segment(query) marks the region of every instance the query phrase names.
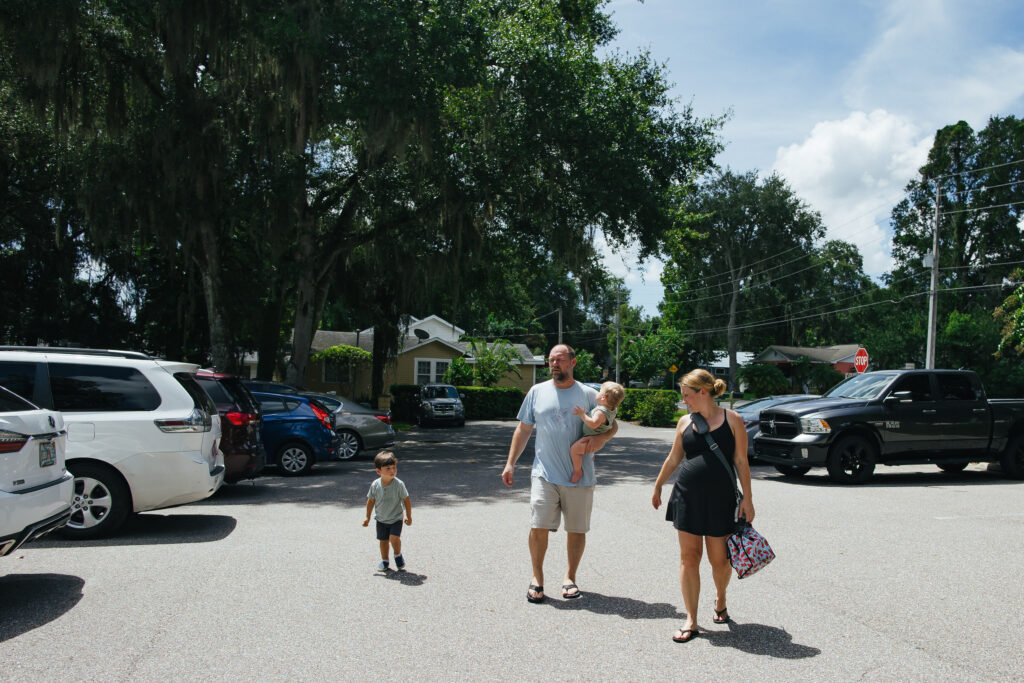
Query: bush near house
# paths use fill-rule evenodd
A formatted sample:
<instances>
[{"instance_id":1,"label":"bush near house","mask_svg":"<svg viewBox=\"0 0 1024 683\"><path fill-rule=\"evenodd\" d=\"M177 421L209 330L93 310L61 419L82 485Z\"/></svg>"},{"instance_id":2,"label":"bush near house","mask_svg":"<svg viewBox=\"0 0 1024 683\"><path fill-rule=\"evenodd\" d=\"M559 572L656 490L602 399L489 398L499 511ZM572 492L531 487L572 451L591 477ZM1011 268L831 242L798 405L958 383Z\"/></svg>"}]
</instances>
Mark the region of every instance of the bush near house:
<instances>
[{"instance_id":1,"label":"bush near house","mask_svg":"<svg viewBox=\"0 0 1024 683\"><path fill-rule=\"evenodd\" d=\"M467 419L482 419L515 418L524 400L524 393L520 388L504 387L491 387L461 386L457 389L465 395L463 402L465 407Z\"/></svg>"},{"instance_id":2,"label":"bush near house","mask_svg":"<svg viewBox=\"0 0 1024 683\"><path fill-rule=\"evenodd\" d=\"M626 389L624 398L618 409L617 418L629 421L639 421L646 426L670 426L674 424L675 406L680 399L678 391L659 389Z\"/></svg>"},{"instance_id":3,"label":"bush near house","mask_svg":"<svg viewBox=\"0 0 1024 683\"><path fill-rule=\"evenodd\" d=\"M457 390L465 396L463 400L467 419L482 419L513 418L517 415L524 398L524 393L520 388L496 387L456 386ZM389 388L392 399L392 419L411 422L415 420L417 404L416 397L420 386L411 384L394 384Z\"/></svg>"}]
</instances>

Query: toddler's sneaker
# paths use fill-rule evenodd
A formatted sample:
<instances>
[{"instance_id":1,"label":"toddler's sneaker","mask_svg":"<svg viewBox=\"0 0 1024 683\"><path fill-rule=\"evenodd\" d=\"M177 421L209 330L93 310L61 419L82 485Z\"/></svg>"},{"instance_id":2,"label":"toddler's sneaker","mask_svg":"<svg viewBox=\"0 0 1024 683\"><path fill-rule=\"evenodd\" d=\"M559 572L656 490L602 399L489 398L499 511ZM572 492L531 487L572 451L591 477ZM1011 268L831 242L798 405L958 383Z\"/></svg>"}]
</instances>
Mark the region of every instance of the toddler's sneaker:
<instances>
[{"instance_id":1,"label":"toddler's sneaker","mask_svg":"<svg viewBox=\"0 0 1024 683\"><path fill-rule=\"evenodd\" d=\"M377 566L376 570L378 571L385 572L389 570L389 562L385 560L381 560Z\"/></svg>"},{"instance_id":2,"label":"toddler's sneaker","mask_svg":"<svg viewBox=\"0 0 1024 683\"><path fill-rule=\"evenodd\" d=\"M404 570L406 563L402 555L396 555L394 559L395 559L396 566L399 571Z\"/></svg>"}]
</instances>

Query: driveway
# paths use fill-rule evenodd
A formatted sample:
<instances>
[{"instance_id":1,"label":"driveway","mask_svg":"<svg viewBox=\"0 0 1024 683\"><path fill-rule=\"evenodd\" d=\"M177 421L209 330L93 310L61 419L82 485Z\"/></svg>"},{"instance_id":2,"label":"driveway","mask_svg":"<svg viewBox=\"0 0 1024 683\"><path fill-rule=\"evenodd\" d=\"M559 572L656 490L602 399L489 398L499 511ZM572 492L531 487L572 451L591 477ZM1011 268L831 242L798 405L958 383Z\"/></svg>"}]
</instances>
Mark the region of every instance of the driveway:
<instances>
[{"instance_id":1,"label":"driveway","mask_svg":"<svg viewBox=\"0 0 1024 683\"><path fill-rule=\"evenodd\" d=\"M1024 632L1023 548L1015 541L1024 525L1024 487L974 466L954 476L929 467L881 468L868 486L840 488L814 473L798 481L785 480L769 468L755 468L756 526L771 542L779 558L763 572L731 585L728 605L735 622L721 626L710 623L713 587L706 564L698 620L705 632L690 644L674 644L669 637L683 620L678 581L678 545L669 524L650 505L651 487L672 439L672 430L626 425L598 457L599 480L591 533L578 580L585 597L564 602L556 590L565 565L563 533L552 534L546 569L550 600L538 606L527 603L529 449L520 461L513 489L499 481L514 422L472 422L464 429L417 429L401 434L394 449L413 502L414 524L403 533L408 572L376 574L377 546L371 529L362 528L366 491L375 474L369 459L322 464L307 478L268 477L224 488L206 502L135 517L124 534L113 539L75 543L45 538L0 561L0 644L7 680L575 680L642 681L716 678L726 680L1018 680L1024 664L1019 642Z\"/></svg>"}]
</instances>

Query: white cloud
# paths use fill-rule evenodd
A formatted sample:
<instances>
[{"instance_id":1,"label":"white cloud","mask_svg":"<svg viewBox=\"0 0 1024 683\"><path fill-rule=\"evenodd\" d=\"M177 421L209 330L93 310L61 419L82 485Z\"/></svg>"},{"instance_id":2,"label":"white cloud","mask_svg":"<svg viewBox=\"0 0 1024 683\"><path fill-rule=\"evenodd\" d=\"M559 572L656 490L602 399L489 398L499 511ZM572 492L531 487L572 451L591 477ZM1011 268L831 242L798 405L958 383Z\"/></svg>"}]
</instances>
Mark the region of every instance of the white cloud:
<instances>
[{"instance_id":1,"label":"white cloud","mask_svg":"<svg viewBox=\"0 0 1024 683\"><path fill-rule=\"evenodd\" d=\"M880 20L880 29L874 42L850 65L843 89L843 98L850 110L883 109L912 117L923 124L936 128L963 120L975 127L983 126L989 116L1010 112L1024 95L1024 51L1005 45L994 45L987 42L993 22L999 22L976 3L948 0L903 0L891 4Z\"/></svg>"},{"instance_id":2,"label":"white cloud","mask_svg":"<svg viewBox=\"0 0 1024 683\"><path fill-rule=\"evenodd\" d=\"M868 114L857 110L844 119L817 123L803 142L779 148L773 169L783 176L798 195L822 215L830 239L840 239L857 245L864 258L865 271L875 277L891 269L888 217L892 208L902 197L905 186L926 159L933 140L908 119L879 109Z\"/></svg>"}]
</instances>

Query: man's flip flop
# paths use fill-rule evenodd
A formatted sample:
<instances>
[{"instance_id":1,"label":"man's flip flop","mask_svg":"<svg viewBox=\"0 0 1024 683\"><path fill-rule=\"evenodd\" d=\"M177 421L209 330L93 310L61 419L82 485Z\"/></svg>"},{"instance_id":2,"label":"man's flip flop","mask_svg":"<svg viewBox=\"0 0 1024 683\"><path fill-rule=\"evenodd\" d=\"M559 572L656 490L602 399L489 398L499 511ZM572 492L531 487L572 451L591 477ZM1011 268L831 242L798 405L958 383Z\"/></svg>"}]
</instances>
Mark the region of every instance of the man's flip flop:
<instances>
[{"instance_id":1,"label":"man's flip flop","mask_svg":"<svg viewBox=\"0 0 1024 683\"><path fill-rule=\"evenodd\" d=\"M531 603L542 603L545 599L544 590L543 586L530 584L527 594L527 600ZM530 590L540 595L535 596L530 594Z\"/></svg>"},{"instance_id":2,"label":"man's flip flop","mask_svg":"<svg viewBox=\"0 0 1024 683\"><path fill-rule=\"evenodd\" d=\"M565 599L575 599L581 597L582 594L579 589L575 584L566 584L562 586L562 597Z\"/></svg>"},{"instance_id":3,"label":"man's flip flop","mask_svg":"<svg viewBox=\"0 0 1024 683\"><path fill-rule=\"evenodd\" d=\"M696 637L699 633L699 629L695 628L691 629L682 629L678 631L679 636L673 634L672 640L677 643L684 643L689 641Z\"/></svg>"}]
</instances>

